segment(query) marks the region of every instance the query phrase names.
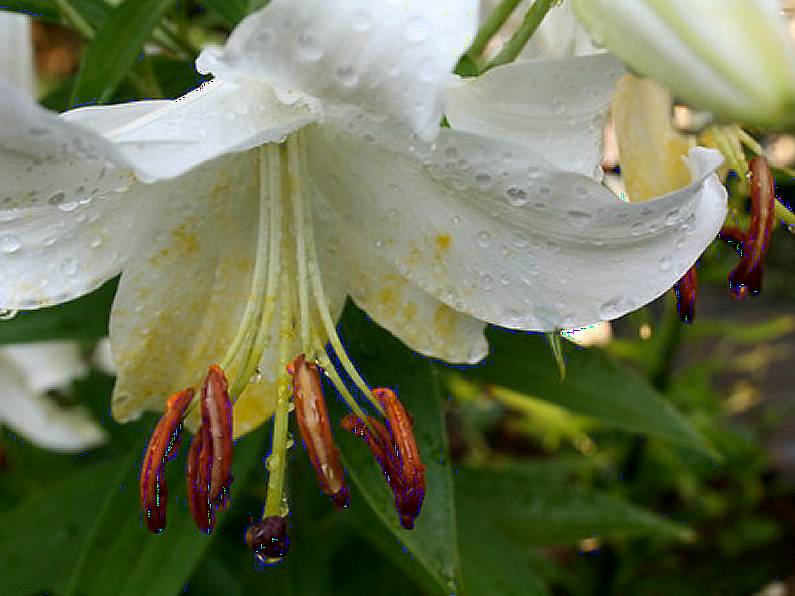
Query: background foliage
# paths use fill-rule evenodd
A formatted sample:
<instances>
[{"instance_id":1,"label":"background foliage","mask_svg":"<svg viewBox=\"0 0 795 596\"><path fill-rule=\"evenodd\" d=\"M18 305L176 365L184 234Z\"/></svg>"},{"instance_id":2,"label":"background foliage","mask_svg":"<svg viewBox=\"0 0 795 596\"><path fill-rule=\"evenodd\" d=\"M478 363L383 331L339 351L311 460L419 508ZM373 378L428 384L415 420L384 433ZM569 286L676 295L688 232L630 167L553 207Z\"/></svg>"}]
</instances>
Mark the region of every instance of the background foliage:
<instances>
[{"instance_id":1,"label":"background foliage","mask_svg":"<svg viewBox=\"0 0 795 596\"><path fill-rule=\"evenodd\" d=\"M764 297L747 303L732 304L724 293L725 277L735 260L730 249L716 246L703 258L697 322L691 329L679 324L670 295L615 324L616 337L606 348L563 347L568 373L563 382L544 336L490 329L491 355L479 366L459 370L416 356L349 304L340 326L353 357L371 383L395 386L417 421L418 440L428 469L428 497L415 532L400 529L380 472L355 438L336 432L353 487L352 508L337 514L320 494L301 447L290 451L291 553L281 566L259 570L241 541L246 526L261 513L270 428L266 426L237 443L233 502L211 538L197 532L187 515L179 465L170 465L173 503L167 533L152 537L142 526L137 501L137 467L155 417L121 427L110 418L108 400L113 380L98 370L57 398L88 405L112 436L107 447L77 456L56 455L34 448L7 431L2 437L6 461L0 476L0 594L178 594L496 594L749 594L775 581L792 582L795 510L793 445L786 430L795 422L789 372L795 336L791 263L795 253L795 240L782 228L775 234ZM57 0L0 0L0 8L31 13L49 28L39 30L44 51L65 50L66 67L45 73L45 105L58 110L81 104L179 95L203 81L191 65L200 44L219 39L246 14L264 3L259 0L125 0L70 0L71 13ZM105 333L114 283L89 296L50 310L20 314L0 326L0 344L56 339L80 340L88 356ZM792 184L781 178L780 194L792 197ZM331 406L337 419L343 408Z\"/></svg>"}]
</instances>

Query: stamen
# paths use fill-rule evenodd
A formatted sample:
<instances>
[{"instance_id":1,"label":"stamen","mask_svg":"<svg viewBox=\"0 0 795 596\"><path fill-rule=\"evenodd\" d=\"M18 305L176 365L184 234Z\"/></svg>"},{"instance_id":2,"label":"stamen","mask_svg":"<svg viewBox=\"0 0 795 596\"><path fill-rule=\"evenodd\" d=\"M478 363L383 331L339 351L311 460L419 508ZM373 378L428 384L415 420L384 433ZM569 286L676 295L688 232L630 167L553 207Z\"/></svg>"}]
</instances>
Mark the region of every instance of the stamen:
<instances>
[{"instance_id":1,"label":"stamen","mask_svg":"<svg viewBox=\"0 0 795 596\"><path fill-rule=\"evenodd\" d=\"M296 416L307 453L315 471L322 491L331 498L338 509L345 507L349 504L349 492L344 481L344 474L340 460L339 452L334 442L324 397L318 368L315 364L307 362L303 354L296 357L286 368L293 378L293 392Z\"/></svg>"},{"instance_id":2,"label":"stamen","mask_svg":"<svg viewBox=\"0 0 795 596\"><path fill-rule=\"evenodd\" d=\"M317 312L330 343L340 363L351 379L374 407L383 414L382 406L374 399L371 391L351 361L344 347L336 330L336 326L329 310L329 304L326 298L314 240L314 232L311 216L305 214L306 227L305 231L307 264L310 284ZM300 163L307 163L305 140L298 134L298 149L300 153ZM308 200L305 204L305 209L309 208Z\"/></svg>"},{"instance_id":3,"label":"stamen","mask_svg":"<svg viewBox=\"0 0 795 596\"><path fill-rule=\"evenodd\" d=\"M311 222L306 221L307 214L304 205L304 199L301 179L300 154L298 145L299 141L299 135L292 135L287 139L288 163L288 183L291 189L291 196L293 200L296 262L296 274L298 286L298 297L300 316L299 321L300 325L301 349L306 351L310 345L311 329L308 280L307 271L307 256L306 239L307 229L311 227Z\"/></svg>"},{"instance_id":4,"label":"stamen","mask_svg":"<svg viewBox=\"0 0 795 596\"><path fill-rule=\"evenodd\" d=\"M152 533L160 533L165 529L166 520L167 490L164 471L165 463L175 456L178 446L179 435L182 429L182 422L186 409L193 399L194 392L191 388L177 393L168 399L166 410L152 434L143 460L139 483L141 505L147 526Z\"/></svg>"},{"instance_id":5,"label":"stamen","mask_svg":"<svg viewBox=\"0 0 795 596\"><path fill-rule=\"evenodd\" d=\"M775 189L774 178L767 161L764 157L757 156L750 161L752 214L749 228L745 233L735 228L724 228L719 236L736 245L741 255L740 264L729 274L728 283L730 295L739 301L749 295L757 296L761 290L765 256L775 219Z\"/></svg>"},{"instance_id":6,"label":"stamen","mask_svg":"<svg viewBox=\"0 0 795 596\"><path fill-rule=\"evenodd\" d=\"M386 388L377 388L372 392L382 405L385 411L388 430L392 438L401 468L401 475L404 485L404 489L395 495L396 499L396 507L401 517L401 524L408 529L413 528L415 519L419 515L425 492L425 469L422 463L413 432L413 420L398 399L394 392Z\"/></svg>"},{"instance_id":7,"label":"stamen","mask_svg":"<svg viewBox=\"0 0 795 596\"><path fill-rule=\"evenodd\" d=\"M349 414L341 422L343 428L362 437L378 462L395 496L395 507L400 517L401 525L407 529L412 529L421 509L426 487L424 470L413 433L411 417L391 390L379 387L372 392L383 406L386 413L387 427L372 418L365 421Z\"/></svg>"},{"instance_id":8,"label":"stamen","mask_svg":"<svg viewBox=\"0 0 795 596\"><path fill-rule=\"evenodd\" d=\"M260 362L266 346L269 344L268 338L275 310L281 275L281 253L283 214L282 209L282 167L281 150L277 145L269 144L262 150L267 152L268 178L269 212L268 216L269 238L267 260L267 276L264 296L259 314L260 318L259 325L252 339L252 347L248 352L248 357L232 388L231 394L236 399L248 383ZM260 230L264 229L265 224L262 220L263 207L261 207ZM265 175L264 167L261 166L261 176ZM261 286L256 286L256 292L260 291Z\"/></svg>"},{"instance_id":9,"label":"stamen","mask_svg":"<svg viewBox=\"0 0 795 596\"><path fill-rule=\"evenodd\" d=\"M222 370L216 366L211 365L202 392L202 424L194 439L189 453L187 474L189 509L199 529L207 533L212 531L215 521L215 512L224 509L227 504L230 485L232 481L231 470L233 447L233 418L231 401L229 397L226 378Z\"/></svg>"},{"instance_id":10,"label":"stamen","mask_svg":"<svg viewBox=\"0 0 795 596\"><path fill-rule=\"evenodd\" d=\"M259 561L265 564L274 564L286 556L289 546L289 540L287 532L287 526L285 518L281 516L270 516L251 526L247 530L245 539L248 548L252 550Z\"/></svg>"},{"instance_id":11,"label":"stamen","mask_svg":"<svg viewBox=\"0 0 795 596\"><path fill-rule=\"evenodd\" d=\"M697 274L696 267L694 264L674 286L674 290L677 298L677 308L680 318L683 323L692 324L695 313L695 305L697 293Z\"/></svg>"}]
</instances>

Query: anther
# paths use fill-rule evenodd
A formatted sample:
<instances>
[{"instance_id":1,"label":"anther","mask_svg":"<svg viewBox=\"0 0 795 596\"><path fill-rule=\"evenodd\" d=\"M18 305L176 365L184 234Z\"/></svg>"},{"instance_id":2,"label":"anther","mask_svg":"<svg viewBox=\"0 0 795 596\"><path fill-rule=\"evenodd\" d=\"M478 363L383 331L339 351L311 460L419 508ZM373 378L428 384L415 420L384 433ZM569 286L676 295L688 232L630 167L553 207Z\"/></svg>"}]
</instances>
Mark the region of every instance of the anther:
<instances>
[{"instance_id":1,"label":"anther","mask_svg":"<svg viewBox=\"0 0 795 596\"><path fill-rule=\"evenodd\" d=\"M729 292L732 297L739 300L743 299L749 295L757 296L761 290L765 257L775 219L775 189L774 178L765 157L757 156L750 161L751 183L751 220L748 230L744 232L734 227L726 227L722 229L719 236L734 246L741 257L739 264L729 275L728 282Z\"/></svg>"},{"instance_id":2,"label":"anther","mask_svg":"<svg viewBox=\"0 0 795 596\"><path fill-rule=\"evenodd\" d=\"M377 387L372 393L385 410L386 427L370 416L366 422L350 414L341 420L343 428L363 438L382 470L386 479L394 493L396 509L402 526L407 529L412 529L421 509L426 487L425 480L425 469L420 457L413 431L413 421L392 390Z\"/></svg>"},{"instance_id":3,"label":"anther","mask_svg":"<svg viewBox=\"0 0 795 596\"><path fill-rule=\"evenodd\" d=\"M167 490L164 471L166 462L176 455L185 410L193 399L194 392L191 388L175 394L168 399L166 410L152 434L143 460L139 482L140 497L145 523L151 532L160 533L165 529L166 521Z\"/></svg>"},{"instance_id":4,"label":"anther","mask_svg":"<svg viewBox=\"0 0 795 596\"><path fill-rule=\"evenodd\" d=\"M680 318L683 323L692 324L694 319L695 311L695 305L697 293L697 276L696 267L694 264L674 286L674 290L677 298L677 308Z\"/></svg>"},{"instance_id":5,"label":"anther","mask_svg":"<svg viewBox=\"0 0 795 596\"><path fill-rule=\"evenodd\" d=\"M227 380L222 370L213 364L209 369L202 391L202 424L194 439L189 453L187 475L189 509L199 529L207 533L212 531L215 521L215 512L224 509L227 503L230 485L232 481L231 470L233 448L232 405L229 395Z\"/></svg>"},{"instance_id":6,"label":"anther","mask_svg":"<svg viewBox=\"0 0 795 596\"><path fill-rule=\"evenodd\" d=\"M303 354L298 356L288 365L287 370L293 379L293 392L296 416L305 448L316 474L323 493L330 496L338 509L349 505L349 492L345 482L343 469L340 460L339 452L334 442L327 410L323 394L318 366L313 363L307 362Z\"/></svg>"},{"instance_id":7,"label":"anther","mask_svg":"<svg viewBox=\"0 0 795 596\"><path fill-rule=\"evenodd\" d=\"M283 516L270 516L247 528L245 540L248 547L260 562L266 564L274 564L287 555L289 544L286 520Z\"/></svg>"}]
</instances>

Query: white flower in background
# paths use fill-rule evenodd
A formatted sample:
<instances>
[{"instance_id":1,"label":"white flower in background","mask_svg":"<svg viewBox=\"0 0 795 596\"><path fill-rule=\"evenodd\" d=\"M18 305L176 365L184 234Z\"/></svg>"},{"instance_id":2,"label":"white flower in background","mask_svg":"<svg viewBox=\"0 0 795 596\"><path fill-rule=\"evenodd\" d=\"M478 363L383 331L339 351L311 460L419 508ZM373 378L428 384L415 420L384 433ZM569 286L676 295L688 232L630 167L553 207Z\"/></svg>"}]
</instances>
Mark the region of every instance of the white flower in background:
<instances>
[{"instance_id":1,"label":"white flower in background","mask_svg":"<svg viewBox=\"0 0 795 596\"><path fill-rule=\"evenodd\" d=\"M0 347L0 423L40 447L61 451L80 451L94 447L105 441L106 435L84 408L67 408L58 405L46 396L49 391L68 388L73 380L87 374L87 369L74 342L54 342ZM29 93L34 90L34 73L30 25L28 17L0 12L0 75L4 76Z\"/></svg>"},{"instance_id":2,"label":"white flower in background","mask_svg":"<svg viewBox=\"0 0 795 596\"><path fill-rule=\"evenodd\" d=\"M67 407L59 405L49 396L48 392L69 389L73 380L86 376L88 369L75 342L47 342L43 343L11 345L0 348L0 423L39 447L58 451L75 452L83 451L100 445L107 440L106 434L92 418L89 412L81 407Z\"/></svg>"},{"instance_id":3,"label":"white flower in background","mask_svg":"<svg viewBox=\"0 0 795 596\"><path fill-rule=\"evenodd\" d=\"M795 48L784 21L779 0L572 0L576 13L598 43L607 47L640 74L653 78L668 86L676 96L698 108L713 111L719 118L756 126L782 128L795 126Z\"/></svg>"},{"instance_id":4,"label":"white flower in background","mask_svg":"<svg viewBox=\"0 0 795 596\"><path fill-rule=\"evenodd\" d=\"M365 384L347 362L333 326L347 295L414 350L452 362L477 362L488 350L482 333L485 322L521 329L546 330L582 326L634 310L669 289L716 235L725 215L725 192L712 172L722 161L714 151L696 150L689 155L693 183L643 205L626 204L597 182L602 121L613 83L622 70L608 55L535 61L492 69L481 81L455 82L450 72L475 31L475 2L274 1L239 24L223 51L204 52L198 66L215 74L215 81L174 102L147 102L77 110L60 117L39 108L4 84L0 141L0 219L0 307L38 308L78 296L123 271L112 314L111 337L118 373L114 413L125 420L148 408L161 409L165 397L187 386L199 386L209 363L218 362L229 372L235 403L235 433L246 432L271 415L276 385L284 383L284 364L297 353L321 354L327 338L361 388ZM444 112L454 129L438 128ZM295 334L284 332L296 320Z\"/></svg>"}]
</instances>

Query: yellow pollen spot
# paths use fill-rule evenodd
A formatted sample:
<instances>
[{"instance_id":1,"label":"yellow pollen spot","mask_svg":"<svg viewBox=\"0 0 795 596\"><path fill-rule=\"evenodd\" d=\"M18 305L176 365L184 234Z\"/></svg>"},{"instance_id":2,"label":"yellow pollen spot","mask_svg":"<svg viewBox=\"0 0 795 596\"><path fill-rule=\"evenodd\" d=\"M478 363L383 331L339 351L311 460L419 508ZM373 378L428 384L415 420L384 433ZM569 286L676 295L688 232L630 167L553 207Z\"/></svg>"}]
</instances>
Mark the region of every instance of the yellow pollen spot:
<instances>
[{"instance_id":1,"label":"yellow pollen spot","mask_svg":"<svg viewBox=\"0 0 795 596\"><path fill-rule=\"evenodd\" d=\"M452 241L450 234L440 234L436 236L436 246L442 251L446 251L450 248Z\"/></svg>"}]
</instances>

